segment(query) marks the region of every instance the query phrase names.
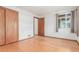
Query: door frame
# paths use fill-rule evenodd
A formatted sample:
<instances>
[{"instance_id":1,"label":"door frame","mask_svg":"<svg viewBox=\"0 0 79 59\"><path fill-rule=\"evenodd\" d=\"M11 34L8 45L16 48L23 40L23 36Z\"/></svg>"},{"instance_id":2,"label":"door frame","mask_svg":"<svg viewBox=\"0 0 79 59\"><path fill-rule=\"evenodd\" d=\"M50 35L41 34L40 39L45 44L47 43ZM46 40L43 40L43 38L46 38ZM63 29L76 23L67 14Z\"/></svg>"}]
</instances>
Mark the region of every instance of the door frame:
<instances>
[{"instance_id":1,"label":"door frame","mask_svg":"<svg viewBox=\"0 0 79 59\"><path fill-rule=\"evenodd\" d=\"M33 35L36 36L35 33L35 19L38 19L39 21L39 18L34 16L33 19Z\"/></svg>"}]
</instances>

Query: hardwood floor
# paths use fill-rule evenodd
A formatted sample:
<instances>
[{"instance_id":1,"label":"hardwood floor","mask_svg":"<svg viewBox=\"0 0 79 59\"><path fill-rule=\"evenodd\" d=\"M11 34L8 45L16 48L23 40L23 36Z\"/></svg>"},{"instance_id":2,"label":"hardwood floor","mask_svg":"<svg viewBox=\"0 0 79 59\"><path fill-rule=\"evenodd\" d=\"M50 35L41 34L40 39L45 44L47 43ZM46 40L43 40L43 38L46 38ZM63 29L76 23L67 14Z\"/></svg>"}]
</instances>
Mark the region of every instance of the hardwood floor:
<instances>
[{"instance_id":1,"label":"hardwood floor","mask_svg":"<svg viewBox=\"0 0 79 59\"><path fill-rule=\"evenodd\" d=\"M73 51L77 52L78 51L79 53L79 46L77 42L75 41L73 41L61 39L52 38L39 36L36 36L30 39L28 39L18 42L17 42L10 44L2 46L0 46L0 51L3 52L49 52L47 51L52 52L50 51L55 52L68 52Z\"/></svg>"}]
</instances>

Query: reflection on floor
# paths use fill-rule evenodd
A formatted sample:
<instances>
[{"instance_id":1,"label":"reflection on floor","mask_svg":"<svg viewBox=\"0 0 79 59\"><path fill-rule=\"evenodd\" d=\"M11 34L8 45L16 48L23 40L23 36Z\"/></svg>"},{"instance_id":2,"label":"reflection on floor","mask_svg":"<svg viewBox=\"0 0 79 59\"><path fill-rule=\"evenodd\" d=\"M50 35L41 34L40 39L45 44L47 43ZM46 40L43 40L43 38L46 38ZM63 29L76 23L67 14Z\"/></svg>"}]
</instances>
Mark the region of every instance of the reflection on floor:
<instances>
[{"instance_id":1,"label":"reflection on floor","mask_svg":"<svg viewBox=\"0 0 79 59\"><path fill-rule=\"evenodd\" d=\"M30 39L27 39L22 41L10 44L4 46L0 46L0 51L3 52L45 52L50 51L55 52L59 52L59 51L63 52L66 51L64 52L72 51L76 51L74 52L79 51L79 46L77 42L76 41L72 41L61 39L52 38L46 37L36 36Z\"/></svg>"}]
</instances>

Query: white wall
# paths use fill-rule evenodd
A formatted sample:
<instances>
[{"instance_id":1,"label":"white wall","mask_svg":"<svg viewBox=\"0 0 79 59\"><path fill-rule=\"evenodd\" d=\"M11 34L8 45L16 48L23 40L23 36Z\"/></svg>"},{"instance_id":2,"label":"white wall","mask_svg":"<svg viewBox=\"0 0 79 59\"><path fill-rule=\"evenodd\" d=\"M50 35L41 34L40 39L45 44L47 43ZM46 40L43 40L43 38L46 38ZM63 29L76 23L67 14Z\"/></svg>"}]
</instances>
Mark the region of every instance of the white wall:
<instances>
[{"instance_id":1,"label":"white wall","mask_svg":"<svg viewBox=\"0 0 79 59\"><path fill-rule=\"evenodd\" d=\"M21 40L31 37L33 37L33 17L37 15L32 14L29 12L20 8L11 6L6 7L12 9L13 9L19 12L19 40Z\"/></svg>"},{"instance_id":2,"label":"white wall","mask_svg":"<svg viewBox=\"0 0 79 59\"><path fill-rule=\"evenodd\" d=\"M33 36L33 16L38 16L33 14L32 14L29 12L23 9L17 8L19 7L7 6L9 7L5 6L8 8L10 8L18 11L19 13L19 40L25 39L29 37L31 37ZM64 38L71 39L75 40L78 39L75 34L71 33L56 33L56 17L55 13L50 13L52 14L45 15L45 35L48 36L55 37ZM31 36L29 36L29 35L30 35Z\"/></svg>"},{"instance_id":3,"label":"white wall","mask_svg":"<svg viewBox=\"0 0 79 59\"><path fill-rule=\"evenodd\" d=\"M76 34L72 33L68 33L60 32L56 32L56 14L55 13L51 13L51 14L45 16L45 36L49 36L53 37L64 38L74 40L78 39L77 38Z\"/></svg>"}]
</instances>

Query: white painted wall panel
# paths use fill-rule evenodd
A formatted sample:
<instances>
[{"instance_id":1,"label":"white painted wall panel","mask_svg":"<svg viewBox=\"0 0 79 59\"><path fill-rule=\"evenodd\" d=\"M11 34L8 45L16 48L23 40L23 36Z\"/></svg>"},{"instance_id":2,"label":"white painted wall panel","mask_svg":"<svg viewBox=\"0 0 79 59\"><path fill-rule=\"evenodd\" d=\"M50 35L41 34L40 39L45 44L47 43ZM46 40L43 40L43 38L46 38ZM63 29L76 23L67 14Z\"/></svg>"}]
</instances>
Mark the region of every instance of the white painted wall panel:
<instances>
[{"instance_id":1,"label":"white painted wall panel","mask_svg":"<svg viewBox=\"0 0 79 59\"><path fill-rule=\"evenodd\" d=\"M76 34L72 33L59 32L56 32L56 14L48 14L50 15L46 15L45 18L45 36L49 36L53 37L64 38L74 40L78 39L77 38Z\"/></svg>"}]
</instances>

